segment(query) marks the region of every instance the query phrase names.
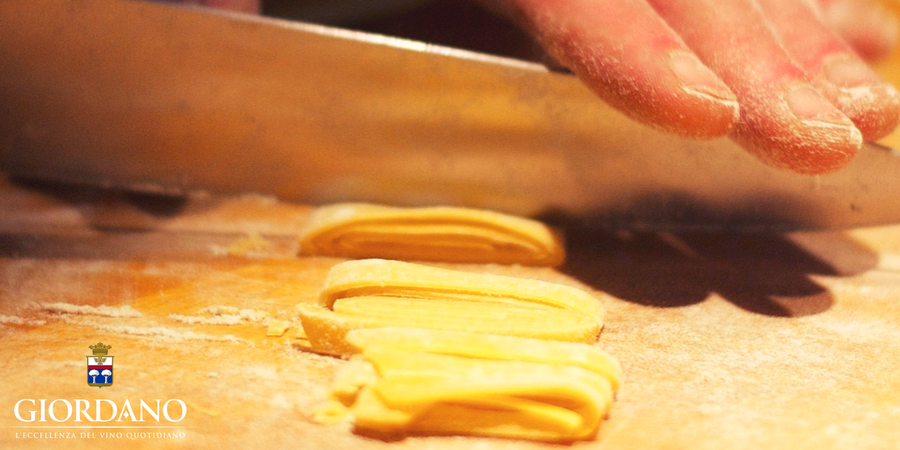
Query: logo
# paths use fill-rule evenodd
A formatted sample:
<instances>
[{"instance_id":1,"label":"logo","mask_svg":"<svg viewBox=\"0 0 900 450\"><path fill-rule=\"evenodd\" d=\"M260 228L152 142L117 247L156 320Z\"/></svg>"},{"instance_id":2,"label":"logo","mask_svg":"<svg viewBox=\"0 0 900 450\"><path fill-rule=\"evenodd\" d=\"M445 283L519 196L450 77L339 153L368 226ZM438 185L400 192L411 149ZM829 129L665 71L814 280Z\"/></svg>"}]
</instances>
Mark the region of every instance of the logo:
<instances>
[{"instance_id":1,"label":"logo","mask_svg":"<svg viewBox=\"0 0 900 450\"><path fill-rule=\"evenodd\" d=\"M130 440L145 439L184 439L186 435L179 423L186 419L188 407L185 401L175 398L168 399L120 398L115 400L103 398L33 398L21 398L12 406L12 414L22 425L1 428L20 428L24 431L15 431L14 439L126 439ZM106 387L113 385L113 356L108 354L112 346L100 343L88 346L93 354L87 357L87 386ZM59 429L85 429L80 432ZM111 430L94 431L98 428ZM0 442L8 440L2 436ZM65 371L71 373L68 367Z\"/></svg>"},{"instance_id":2,"label":"logo","mask_svg":"<svg viewBox=\"0 0 900 450\"><path fill-rule=\"evenodd\" d=\"M87 356L87 365L88 385L100 388L113 385L113 357L107 354L112 345L104 345L101 341L97 344L88 346L93 351L93 356Z\"/></svg>"}]
</instances>

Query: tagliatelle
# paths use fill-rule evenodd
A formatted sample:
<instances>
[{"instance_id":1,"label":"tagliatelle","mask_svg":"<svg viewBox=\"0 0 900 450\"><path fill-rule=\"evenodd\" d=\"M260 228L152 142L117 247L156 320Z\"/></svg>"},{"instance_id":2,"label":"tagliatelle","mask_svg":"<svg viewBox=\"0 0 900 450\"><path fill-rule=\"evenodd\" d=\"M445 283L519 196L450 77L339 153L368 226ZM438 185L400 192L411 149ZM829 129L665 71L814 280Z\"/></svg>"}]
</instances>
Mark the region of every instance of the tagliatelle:
<instances>
[{"instance_id":1,"label":"tagliatelle","mask_svg":"<svg viewBox=\"0 0 900 450\"><path fill-rule=\"evenodd\" d=\"M388 327L408 327L527 337L541 339L591 343L595 341L600 331L600 326L596 319L577 312L540 306L408 298L357 297L337 301L333 311L314 305L298 305L297 310L312 350L319 353L339 355L346 355L354 352L353 347L346 342L346 336L350 330Z\"/></svg>"},{"instance_id":2,"label":"tagliatelle","mask_svg":"<svg viewBox=\"0 0 900 450\"><path fill-rule=\"evenodd\" d=\"M459 434L566 442L592 437L607 414L620 383L621 369L616 359L592 345L601 331L604 310L598 299L586 291L570 286L535 280L466 272L391 260L369 259L341 262L330 270L316 304L302 303L296 306L306 338L297 346L320 353L351 356L351 361L341 370L331 389L331 399L313 416L321 423L334 423L350 416L357 432L392 437L414 434L444 435Z\"/></svg>"},{"instance_id":3,"label":"tagliatelle","mask_svg":"<svg viewBox=\"0 0 900 450\"><path fill-rule=\"evenodd\" d=\"M348 331L361 328L404 327L462 331L589 343L595 341L601 330L604 311L598 300L588 293L577 288L542 281L466 272L388 260L372 259L344 262L333 267L320 294L319 305L300 304L296 309L313 351L330 354L346 354L353 351L344 339Z\"/></svg>"},{"instance_id":4,"label":"tagliatelle","mask_svg":"<svg viewBox=\"0 0 900 450\"><path fill-rule=\"evenodd\" d=\"M610 408L620 377L618 363L603 352L588 345L467 333L401 329L354 330L349 337L361 354L342 370L332 389L332 397L346 407L345 412L352 415L357 430L368 433L394 435L411 433L480 435L553 441L568 441L587 438L593 435ZM538 356L526 361L517 360L530 347ZM328 418L334 420L336 410L332 404Z\"/></svg>"},{"instance_id":5,"label":"tagliatelle","mask_svg":"<svg viewBox=\"0 0 900 450\"><path fill-rule=\"evenodd\" d=\"M342 298L364 296L379 296L425 298L516 304L534 304L580 312L594 318L601 324L605 310L597 299L586 291L570 286L537 280L453 270L406 262L378 259L366 259L340 263L330 270L320 294L320 305L331 310L335 301Z\"/></svg>"},{"instance_id":6,"label":"tagliatelle","mask_svg":"<svg viewBox=\"0 0 900 450\"><path fill-rule=\"evenodd\" d=\"M346 340L356 353L361 353L366 349L382 347L407 351L417 351L485 359L508 360L565 365L580 367L605 376L609 381L614 389L618 389L621 377L621 368L617 360L605 351L595 346L574 342L548 341L532 338L477 334L470 332L463 332L409 328L374 328L352 330L346 336Z\"/></svg>"},{"instance_id":7,"label":"tagliatelle","mask_svg":"<svg viewBox=\"0 0 900 450\"><path fill-rule=\"evenodd\" d=\"M556 266L563 262L565 255L558 233L540 222L496 212L466 208L446 207L403 208L361 203L347 203L320 207L312 215L300 238L300 254L335 256L354 258L384 258L408 260L536 265L541 266Z\"/></svg>"}]
</instances>

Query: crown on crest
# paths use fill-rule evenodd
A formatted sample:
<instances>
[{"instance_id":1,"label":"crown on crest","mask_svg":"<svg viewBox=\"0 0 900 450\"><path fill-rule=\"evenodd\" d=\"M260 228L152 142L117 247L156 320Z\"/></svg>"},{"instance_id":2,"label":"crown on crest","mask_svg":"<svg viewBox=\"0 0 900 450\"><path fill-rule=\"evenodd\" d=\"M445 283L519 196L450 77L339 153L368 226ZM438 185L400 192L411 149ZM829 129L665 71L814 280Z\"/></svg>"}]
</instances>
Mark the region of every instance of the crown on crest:
<instances>
[{"instance_id":1,"label":"crown on crest","mask_svg":"<svg viewBox=\"0 0 900 450\"><path fill-rule=\"evenodd\" d=\"M111 347L111 345L105 345L101 342L97 342L99 343L95 345L90 345L89 348L92 349L94 355L106 355Z\"/></svg>"}]
</instances>

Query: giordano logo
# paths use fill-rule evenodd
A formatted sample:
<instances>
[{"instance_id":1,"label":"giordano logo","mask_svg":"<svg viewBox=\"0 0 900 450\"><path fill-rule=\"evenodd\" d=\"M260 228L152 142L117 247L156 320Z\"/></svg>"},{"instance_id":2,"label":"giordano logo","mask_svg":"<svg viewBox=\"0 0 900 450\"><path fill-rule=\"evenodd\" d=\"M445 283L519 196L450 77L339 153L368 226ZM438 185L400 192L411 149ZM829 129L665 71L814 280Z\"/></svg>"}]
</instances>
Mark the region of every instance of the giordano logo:
<instances>
[{"instance_id":1,"label":"giordano logo","mask_svg":"<svg viewBox=\"0 0 900 450\"><path fill-rule=\"evenodd\" d=\"M104 345L101 341L96 344L88 346L92 350L93 355L87 357L87 364L88 386L101 388L113 385L113 356L107 354L112 347L111 345Z\"/></svg>"},{"instance_id":2,"label":"giordano logo","mask_svg":"<svg viewBox=\"0 0 900 450\"><path fill-rule=\"evenodd\" d=\"M80 425L66 428L93 428L97 426L84 423L113 422L103 428L127 428L131 429L152 428L182 428L175 424L185 419L187 415L187 406L181 399L123 400L115 401L108 399L69 399L25 398L17 401L13 408L13 414L19 422L34 423L36 430L44 427L55 428L48 425L42 426L41 423L55 422L59 423L72 421ZM92 351L92 355L87 356L87 386L100 388L112 386L114 378L113 357L109 353L112 346L100 342L88 346ZM183 432L138 433L126 432L137 435L152 434L156 437L185 437ZM21 433L23 437L42 437L46 432L35 433ZM149 425L148 422L162 425L167 422L175 426ZM15 433L18 439L20 433Z\"/></svg>"}]
</instances>

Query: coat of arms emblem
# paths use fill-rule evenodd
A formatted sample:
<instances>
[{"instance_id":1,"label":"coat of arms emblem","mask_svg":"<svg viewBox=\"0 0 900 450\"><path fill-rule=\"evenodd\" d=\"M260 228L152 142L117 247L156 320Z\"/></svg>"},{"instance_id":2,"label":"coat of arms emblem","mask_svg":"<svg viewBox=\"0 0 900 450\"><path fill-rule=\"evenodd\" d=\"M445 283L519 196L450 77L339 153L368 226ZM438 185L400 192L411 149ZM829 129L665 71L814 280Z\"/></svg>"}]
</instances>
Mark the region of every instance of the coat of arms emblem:
<instances>
[{"instance_id":1,"label":"coat of arms emblem","mask_svg":"<svg viewBox=\"0 0 900 450\"><path fill-rule=\"evenodd\" d=\"M97 344L88 346L93 351L93 356L87 356L87 365L88 385L100 388L113 385L113 356L107 355L112 345L104 345L101 341Z\"/></svg>"}]
</instances>

